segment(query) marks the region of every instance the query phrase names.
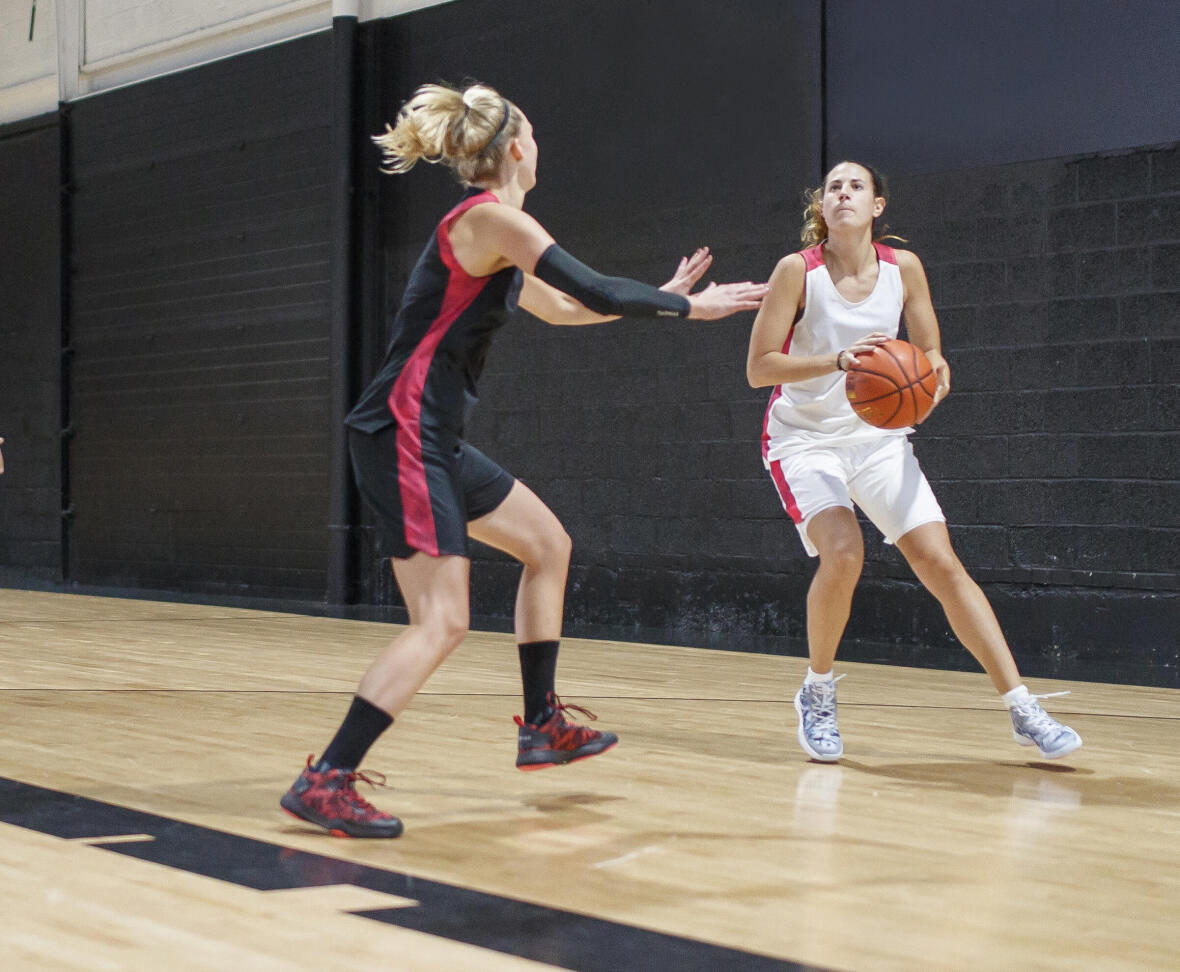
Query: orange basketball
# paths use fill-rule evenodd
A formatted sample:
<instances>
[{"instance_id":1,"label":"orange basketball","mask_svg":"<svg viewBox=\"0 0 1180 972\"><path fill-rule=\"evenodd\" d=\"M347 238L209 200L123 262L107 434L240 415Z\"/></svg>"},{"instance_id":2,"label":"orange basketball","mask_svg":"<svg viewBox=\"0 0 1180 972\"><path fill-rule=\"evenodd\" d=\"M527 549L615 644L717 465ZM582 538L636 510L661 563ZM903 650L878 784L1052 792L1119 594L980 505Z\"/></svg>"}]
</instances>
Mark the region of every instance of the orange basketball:
<instances>
[{"instance_id":1,"label":"orange basketball","mask_svg":"<svg viewBox=\"0 0 1180 972\"><path fill-rule=\"evenodd\" d=\"M937 380L933 367L922 350L907 342L894 338L866 353L858 354L849 362L845 385L848 400L859 417L869 424L879 428L896 429L913 425L922 420L932 409Z\"/></svg>"}]
</instances>

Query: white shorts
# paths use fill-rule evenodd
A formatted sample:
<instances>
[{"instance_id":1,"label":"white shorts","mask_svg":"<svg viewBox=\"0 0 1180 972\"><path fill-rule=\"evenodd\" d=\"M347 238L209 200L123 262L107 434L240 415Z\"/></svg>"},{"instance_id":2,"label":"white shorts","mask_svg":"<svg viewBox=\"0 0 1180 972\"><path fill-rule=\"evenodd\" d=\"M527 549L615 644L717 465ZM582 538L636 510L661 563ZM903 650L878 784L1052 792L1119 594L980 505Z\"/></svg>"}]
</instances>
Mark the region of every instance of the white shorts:
<instances>
[{"instance_id":1,"label":"white shorts","mask_svg":"<svg viewBox=\"0 0 1180 972\"><path fill-rule=\"evenodd\" d=\"M813 517L824 509L837 506L853 509L855 504L882 533L886 542L891 544L917 526L930 522L945 522L945 517L922 471L906 436L894 435L879 441L846 446L807 448L769 464L770 472L784 507L795 523L807 553L818 557L818 551L808 537L807 528Z\"/></svg>"}]
</instances>

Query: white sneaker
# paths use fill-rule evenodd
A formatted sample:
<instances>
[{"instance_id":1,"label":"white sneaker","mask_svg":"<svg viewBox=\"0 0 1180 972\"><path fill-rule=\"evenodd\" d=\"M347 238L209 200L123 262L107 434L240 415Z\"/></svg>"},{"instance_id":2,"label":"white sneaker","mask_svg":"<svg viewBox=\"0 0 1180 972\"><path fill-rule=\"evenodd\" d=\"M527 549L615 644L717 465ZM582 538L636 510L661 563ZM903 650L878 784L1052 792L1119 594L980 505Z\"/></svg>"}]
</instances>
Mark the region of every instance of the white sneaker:
<instances>
[{"instance_id":1,"label":"white sneaker","mask_svg":"<svg viewBox=\"0 0 1180 972\"><path fill-rule=\"evenodd\" d=\"M813 759L825 762L834 762L840 759L844 751L837 724L837 709L835 679L828 682L804 683L794 697L794 705L799 717L798 740L804 751Z\"/></svg>"},{"instance_id":2,"label":"white sneaker","mask_svg":"<svg viewBox=\"0 0 1180 972\"><path fill-rule=\"evenodd\" d=\"M1009 708L1015 741L1023 746L1037 746L1042 756L1051 759L1060 758L1083 746L1081 738L1073 729L1054 720L1041 706L1039 699L1068 694L1068 691L1037 696L1032 694Z\"/></svg>"}]
</instances>

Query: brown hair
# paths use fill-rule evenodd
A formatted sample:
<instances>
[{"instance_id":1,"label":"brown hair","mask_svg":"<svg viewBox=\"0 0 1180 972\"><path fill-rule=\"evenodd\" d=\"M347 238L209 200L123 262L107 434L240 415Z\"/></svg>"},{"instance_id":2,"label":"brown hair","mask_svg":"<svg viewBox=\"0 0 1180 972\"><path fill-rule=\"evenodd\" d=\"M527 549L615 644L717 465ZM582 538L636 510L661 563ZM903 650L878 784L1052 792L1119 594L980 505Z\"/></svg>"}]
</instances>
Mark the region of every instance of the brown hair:
<instances>
[{"instance_id":1,"label":"brown hair","mask_svg":"<svg viewBox=\"0 0 1180 972\"><path fill-rule=\"evenodd\" d=\"M822 214L822 202L826 186L826 179L821 186L804 192L804 222L800 236L805 247L815 246L823 242L828 236L828 229ZM845 160L830 168L829 173L840 164L853 164L859 166L869 173L872 184L874 198L883 198L888 200L888 188L884 176L870 165L853 160ZM887 232L888 228L887 224L882 223L878 230L877 221L874 219L874 242L892 239L901 242L908 242L903 238Z\"/></svg>"},{"instance_id":2,"label":"brown hair","mask_svg":"<svg viewBox=\"0 0 1180 972\"><path fill-rule=\"evenodd\" d=\"M452 169L459 181L467 185L477 184L496 175L503 160L505 147L520 131L523 114L490 86L473 82L460 89L440 83L421 85L398 112L396 123L392 128L387 122L385 132L371 138L382 150L384 172L394 174L408 172L420 159L432 164L441 163Z\"/></svg>"}]
</instances>

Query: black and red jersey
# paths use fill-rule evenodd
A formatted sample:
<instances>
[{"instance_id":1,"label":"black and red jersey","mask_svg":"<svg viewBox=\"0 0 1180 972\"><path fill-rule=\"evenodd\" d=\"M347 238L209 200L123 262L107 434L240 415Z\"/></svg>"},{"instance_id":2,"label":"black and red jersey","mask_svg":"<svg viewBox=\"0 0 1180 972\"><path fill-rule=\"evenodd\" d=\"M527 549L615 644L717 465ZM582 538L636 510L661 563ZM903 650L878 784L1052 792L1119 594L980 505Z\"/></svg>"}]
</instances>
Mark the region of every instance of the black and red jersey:
<instances>
[{"instance_id":1,"label":"black and red jersey","mask_svg":"<svg viewBox=\"0 0 1180 972\"><path fill-rule=\"evenodd\" d=\"M522 281L521 270L511 267L486 277L471 277L455 259L448 237L452 223L474 205L499 202L492 193L473 187L441 221L414 267L393 326L393 337L381 368L346 419L347 425L370 434L395 423L403 434L419 440L433 431L447 438L461 436L468 404L476 398L476 387L494 331L504 325L516 308Z\"/></svg>"}]
</instances>

